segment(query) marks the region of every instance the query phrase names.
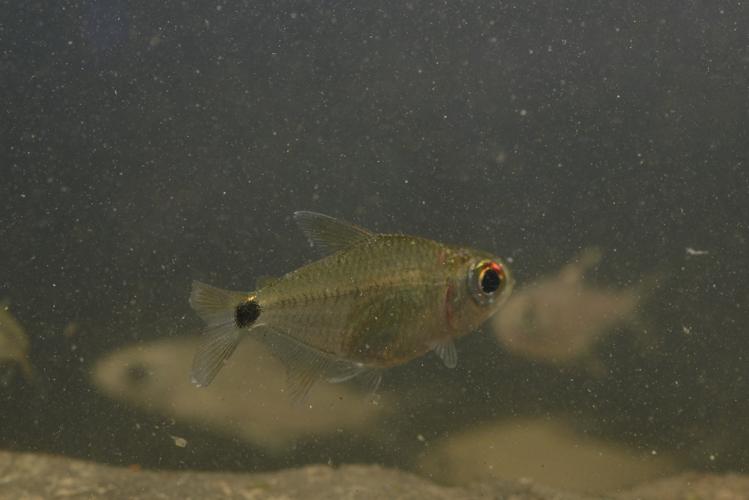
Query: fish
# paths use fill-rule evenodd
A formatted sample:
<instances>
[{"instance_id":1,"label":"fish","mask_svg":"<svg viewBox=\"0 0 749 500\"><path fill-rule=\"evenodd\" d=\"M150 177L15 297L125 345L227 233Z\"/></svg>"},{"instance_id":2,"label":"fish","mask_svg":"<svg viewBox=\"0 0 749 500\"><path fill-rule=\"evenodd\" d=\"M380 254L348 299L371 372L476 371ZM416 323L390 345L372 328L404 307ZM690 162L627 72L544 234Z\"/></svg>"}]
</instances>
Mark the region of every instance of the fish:
<instances>
[{"instance_id":1,"label":"fish","mask_svg":"<svg viewBox=\"0 0 749 500\"><path fill-rule=\"evenodd\" d=\"M209 385L244 336L250 336L264 343L286 368L288 394L293 401L304 400L312 384L320 380L337 383L355 379L373 394L378 389L385 369L404 364L433 350L448 368L456 367L457 355L454 340L476 330L497 311L510 295L514 282L509 268L502 259L487 252L444 244L424 238L399 234L379 234L329 216L309 211L300 211L293 214L294 219L313 247L319 251L323 257L279 278L267 278L260 281L256 290L245 292L223 290L197 281L193 282L189 303L207 325L194 358L191 373L192 384L203 387Z\"/></svg>"},{"instance_id":2,"label":"fish","mask_svg":"<svg viewBox=\"0 0 749 500\"><path fill-rule=\"evenodd\" d=\"M227 362L221 377L215 380L210 390L197 389L184 374L189 370L200 341L198 328L178 331L174 324L164 323L142 327L144 332L153 332L156 340L138 342L122 346L97 358L89 370L91 384L102 394L119 403L191 428L198 428L250 446L272 456L280 456L304 442L334 441L343 438L359 439L359 435L375 440L397 399L384 394L375 404L346 384L322 384L313 388L314 404L297 405L285 395L284 368L262 343L248 338L239 345L233 358Z\"/></svg>"},{"instance_id":3,"label":"fish","mask_svg":"<svg viewBox=\"0 0 749 500\"><path fill-rule=\"evenodd\" d=\"M544 277L521 288L511 297L500 312L492 318L492 328L497 339L507 352L546 364L561 367L577 365L587 366L593 373L605 374L606 370L594 356L594 349L600 340L614 331L614 326L630 322L637 323L637 311L647 288L636 286L624 289L612 289L587 285L584 277L586 272L598 265L602 257L602 252L598 247L586 248L579 256L564 266L556 275Z\"/></svg>"},{"instance_id":4,"label":"fish","mask_svg":"<svg viewBox=\"0 0 749 500\"><path fill-rule=\"evenodd\" d=\"M618 441L591 436L578 421L563 413L542 417L516 417L478 422L466 429L456 429L447 436L431 441L415 461L415 469L423 476L435 479L444 485L459 486L477 482L498 481L515 481L521 477L532 478L533 483L572 492L595 494L595 498L613 498L612 492L629 486L680 472L685 467L677 456L660 450L656 453L633 446L625 440ZM576 495L567 498L580 498ZM515 497L528 498L524 495Z\"/></svg>"},{"instance_id":5,"label":"fish","mask_svg":"<svg viewBox=\"0 0 749 500\"><path fill-rule=\"evenodd\" d=\"M35 372L28 356L30 345L28 337L24 329L15 317L10 313L8 302L0 302L0 364L12 363L19 367L24 378L29 382L33 381Z\"/></svg>"}]
</instances>

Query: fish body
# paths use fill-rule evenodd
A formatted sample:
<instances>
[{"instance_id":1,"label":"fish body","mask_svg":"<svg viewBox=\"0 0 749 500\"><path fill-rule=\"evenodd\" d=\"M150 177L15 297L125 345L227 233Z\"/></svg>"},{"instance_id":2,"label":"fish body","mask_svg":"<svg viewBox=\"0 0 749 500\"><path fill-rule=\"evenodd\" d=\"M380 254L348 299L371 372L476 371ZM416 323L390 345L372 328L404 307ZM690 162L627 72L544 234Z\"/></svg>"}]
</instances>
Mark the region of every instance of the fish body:
<instances>
[{"instance_id":1,"label":"fish body","mask_svg":"<svg viewBox=\"0 0 749 500\"><path fill-rule=\"evenodd\" d=\"M360 362L371 366L386 367L401 364L430 350L432 344L460 336L479 326L486 316L476 303L474 314L466 315L467 321L459 321L457 310L463 300L458 291L465 279L463 270L475 256L425 239L399 235L376 235L372 240L358 243L347 250L329 256L296 270L257 292L257 299L263 310L263 321L289 333L306 344L329 354Z\"/></svg>"},{"instance_id":2,"label":"fish body","mask_svg":"<svg viewBox=\"0 0 749 500\"><path fill-rule=\"evenodd\" d=\"M153 331L162 335L161 339L124 346L97 359L90 371L91 381L100 392L119 402L158 416L217 432L230 439L242 441L263 450L263 454L278 455L285 453L297 442L307 440L336 440L346 435L357 436L370 435L386 415L391 399L383 397L381 405L361 404L367 401L347 384L326 384L315 391L315 405L294 406L285 393L285 368L250 334L237 348L233 358L251 361L227 363L223 373L212 383L210 391L196 391L186 376L199 343L196 331L189 329L177 337L170 335L173 331L172 325L155 327Z\"/></svg>"},{"instance_id":3,"label":"fish body","mask_svg":"<svg viewBox=\"0 0 749 500\"><path fill-rule=\"evenodd\" d=\"M337 382L365 374L375 388L380 379L379 370L402 364L433 350L452 368L457 360L453 340L475 330L495 312L512 290L510 272L502 261L485 252L450 246L419 237L396 234L376 234L320 214L297 211L295 218L312 243L327 253L324 257L274 280L268 280L254 292L228 292L199 283L194 283L191 303L210 326L193 364L193 379L199 386L209 383L243 334L256 333L286 365L293 394L302 397L314 381L322 377Z\"/></svg>"}]
</instances>

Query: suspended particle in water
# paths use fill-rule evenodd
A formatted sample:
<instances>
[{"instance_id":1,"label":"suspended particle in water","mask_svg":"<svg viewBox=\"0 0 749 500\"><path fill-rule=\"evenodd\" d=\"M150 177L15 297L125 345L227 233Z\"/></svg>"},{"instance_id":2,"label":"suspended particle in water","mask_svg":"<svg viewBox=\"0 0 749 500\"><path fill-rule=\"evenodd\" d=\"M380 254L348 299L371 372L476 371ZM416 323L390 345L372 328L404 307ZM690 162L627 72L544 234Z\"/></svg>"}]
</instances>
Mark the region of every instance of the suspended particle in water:
<instances>
[{"instance_id":1,"label":"suspended particle in water","mask_svg":"<svg viewBox=\"0 0 749 500\"><path fill-rule=\"evenodd\" d=\"M174 442L174 443L177 447L184 448L186 447L188 443L186 439L178 436L170 435L170 436Z\"/></svg>"}]
</instances>

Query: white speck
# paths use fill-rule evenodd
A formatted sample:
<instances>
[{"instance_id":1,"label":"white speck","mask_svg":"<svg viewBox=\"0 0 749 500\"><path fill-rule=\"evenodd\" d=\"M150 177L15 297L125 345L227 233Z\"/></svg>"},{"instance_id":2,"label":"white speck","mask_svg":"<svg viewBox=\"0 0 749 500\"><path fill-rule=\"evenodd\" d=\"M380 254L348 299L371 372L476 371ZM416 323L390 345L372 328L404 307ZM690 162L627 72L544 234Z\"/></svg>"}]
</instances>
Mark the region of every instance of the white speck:
<instances>
[{"instance_id":1,"label":"white speck","mask_svg":"<svg viewBox=\"0 0 749 500\"><path fill-rule=\"evenodd\" d=\"M657 451L655 450L651 450L651 455L655 456L657 455Z\"/></svg>"},{"instance_id":2,"label":"white speck","mask_svg":"<svg viewBox=\"0 0 749 500\"><path fill-rule=\"evenodd\" d=\"M691 328L685 325L682 325L682 331L685 335L689 335L692 333Z\"/></svg>"},{"instance_id":3,"label":"white speck","mask_svg":"<svg viewBox=\"0 0 749 500\"><path fill-rule=\"evenodd\" d=\"M188 443L186 439L178 436L171 435L169 436L173 439L174 443L177 447L184 448L186 447Z\"/></svg>"},{"instance_id":4,"label":"white speck","mask_svg":"<svg viewBox=\"0 0 749 500\"><path fill-rule=\"evenodd\" d=\"M686 254L689 256L697 256L708 255L710 251L704 250L700 250L689 247L686 247Z\"/></svg>"},{"instance_id":5,"label":"white speck","mask_svg":"<svg viewBox=\"0 0 749 500\"><path fill-rule=\"evenodd\" d=\"M520 115L522 116L526 116L527 114L527 110L523 109L522 108L519 112Z\"/></svg>"},{"instance_id":6,"label":"white speck","mask_svg":"<svg viewBox=\"0 0 749 500\"><path fill-rule=\"evenodd\" d=\"M408 179L404 179L404 184L408 184L409 183Z\"/></svg>"},{"instance_id":7,"label":"white speck","mask_svg":"<svg viewBox=\"0 0 749 500\"><path fill-rule=\"evenodd\" d=\"M717 457L716 456L715 454L710 454L709 456L709 460L711 461L715 461Z\"/></svg>"},{"instance_id":8,"label":"white speck","mask_svg":"<svg viewBox=\"0 0 749 500\"><path fill-rule=\"evenodd\" d=\"M426 440L425 438L422 434L418 434L416 437L418 441L423 442L427 441Z\"/></svg>"}]
</instances>

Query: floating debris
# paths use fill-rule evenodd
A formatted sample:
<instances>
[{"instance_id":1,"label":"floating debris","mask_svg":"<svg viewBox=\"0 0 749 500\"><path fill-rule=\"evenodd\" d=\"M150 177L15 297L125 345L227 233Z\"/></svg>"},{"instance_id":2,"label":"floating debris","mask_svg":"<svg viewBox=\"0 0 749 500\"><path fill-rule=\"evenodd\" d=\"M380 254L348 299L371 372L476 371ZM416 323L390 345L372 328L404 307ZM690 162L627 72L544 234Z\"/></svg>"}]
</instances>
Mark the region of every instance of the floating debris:
<instances>
[{"instance_id":1,"label":"floating debris","mask_svg":"<svg viewBox=\"0 0 749 500\"><path fill-rule=\"evenodd\" d=\"M708 255L710 251L704 250L700 250L689 247L686 247L686 252L687 256L701 256Z\"/></svg>"},{"instance_id":2,"label":"floating debris","mask_svg":"<svg viewBox=\"0 0 749 500\"><path fill-rule=\"evenodd\" d=\"M175 446L179 447L180 448L186 448L188 443L186 439L178 436L170 435L170 436L174 442Z\"/></svg>"}]
</instances>

